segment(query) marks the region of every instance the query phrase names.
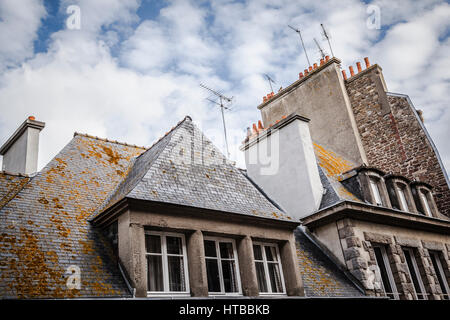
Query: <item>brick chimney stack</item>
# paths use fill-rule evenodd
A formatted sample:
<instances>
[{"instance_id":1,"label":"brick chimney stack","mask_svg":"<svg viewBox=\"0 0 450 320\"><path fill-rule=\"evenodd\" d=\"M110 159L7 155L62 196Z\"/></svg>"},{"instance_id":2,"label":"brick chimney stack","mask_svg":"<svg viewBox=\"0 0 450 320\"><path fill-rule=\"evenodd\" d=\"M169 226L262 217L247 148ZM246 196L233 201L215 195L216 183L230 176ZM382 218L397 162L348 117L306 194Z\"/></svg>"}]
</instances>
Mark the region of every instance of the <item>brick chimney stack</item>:
<instances>
[{"instance_id":1,"label":"brick chimney stack","mask_svg":"<svg viewBox=\"0 0 450 320\"><path fill-rule=\"evenodd\" d=\"M45 123L35 120L35 116L29 116L19 127L13 134L0 148L0 153L3 157L3 161L2 170L14 174L30 174L37 171L39 144L39 132L45 127Z\"/></svg>"}]
</instances>

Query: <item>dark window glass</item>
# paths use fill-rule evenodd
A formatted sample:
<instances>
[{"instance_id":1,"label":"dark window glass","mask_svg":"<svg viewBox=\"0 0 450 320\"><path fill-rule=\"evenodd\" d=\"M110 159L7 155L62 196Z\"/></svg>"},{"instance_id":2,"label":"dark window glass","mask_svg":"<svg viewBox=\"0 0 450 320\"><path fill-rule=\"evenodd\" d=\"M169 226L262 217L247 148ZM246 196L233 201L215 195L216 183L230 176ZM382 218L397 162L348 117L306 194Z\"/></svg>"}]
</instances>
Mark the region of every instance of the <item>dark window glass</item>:
<instances>
[{"instance_id":1,"label":"dark window glass","mask_svg":"<svg viewBox=\"0 0 450 320\"><path fill-rule=\"evenodd\" d=\"M254 256L255 260L263 260L262 254L261 247L260 245L253 245Z\"/></svg>"},{"instance_id":2,"label":"dark window glass","mask_svg":"<svg viewBox=\"0 0 450 320\"><path fill-rule=\"evenodd\" d=\"M266 246L264 247L265 249L266 257L267 261L276 261L276 255L275 248L270 246Z\"/></svg>"},{"instance_id":3,"label":"dark window glass","mask_svg":"<svg viewBox=\"0 0 450 320\"><path fill-rule=\"evenodd\" d=\"M220 286L220 281L218 265L218 261L215 259L206 259L207 278L208 280L208 291L211 292L219 292L221 291Z\"/></svg>"},{"instance_id":4,"label":"dark window glass","mask_svg":"<svg viewBox=\"0 0 450 320\"><path fill-rule=\"evenodd\" d=\"M148 290L151 291L164 291L163 279L162 260L162 256L154 255L149 255L148 257L147 255L148 269Z\"/></svg>"},{"instance_id":5,"label":"dark window glass","mask_svg":"<svg viewBox=\"0 0 450 320\"><path fill-rule=\"evenodd\" d=\"M146 235L146 249L148 253L161 253L161 237L157 235Z\"/></svg>"},{"instance_id":6,"label":"dark window glass","mask_svg":"<svg viewBox=\"0 0 450 320\"><path fill-rule=\"evenodd\" d=\"M233 259L233 248L232 243L226 242L220 242L219 245L221 258L224 259Z\"/></svg>"},{"instance_id":7,"label":"dark window glass","mask_svg":"<svg viewBox=\"0 0 450 320\"><path fill-rule=\"evenodd\" d=\"M170 254L182 254L182 242L180 237L176 237L168 236L166 237L167 253Z\"/></svg>"},{"instance_id":8,"label":"dark window glass","mask_svg":"<svg viewBox=\"0 0 450 320\"><path fill-rule=\"evenodd\" d=\"M205 252L205 256L210 257L216 257L217 255L216 251L215 242L214 241L206 240L204 242Z\"/></svg>"},{"instance_id":9,"label":"dark window glass","mask_svg":"<svg viewBox=\"0 0 450 320\"><path fill-rule=\"evenodd\" d=\"M235 270L235 265L234 261L224 260L221 261L222 266L222 270L224 286L224 289L226 293L233 292L237 292L238 290L236 275Z\"/></svg>"},{"instance_id":10,"label":"dark window glass","mask_svg":"<svg viewBox=\"0 0 450 320\"><path fill-rule=\"evenodd\" d=\"M272 291L273 292L282 292L282 285L280 272L278 263L268 263L268 269Z\"/></svg>"},{"instance_id":11,"label":"dark window glass","mask_svg":"<svg viewBox=\"0 0 450 320\"><path fill-rule=\"evenodd\" d=\"M255 263L257 276L259 292L268 292L268 289L266 281L266 277L264 267L264 263L262 262L257 262Z\"/></svg>"},{"instance_id":12,"label":"dark window glass","mask_svg":"<svg viewBox=\"0 0 450 320\"><path fill-rule=\"evenodd\" d=\"M180 256L168 256L168 261L169 283L169 290L172 291L185 291L186 289L185 285L184 272L184 265L183 258Z\"/></svg>"},{"instance_id":13,"label":"dark window glass","mask_svg":"<svg viewBox=\"0 0 450 320\"><path fill-rule=\"evenodd\" d=\"M382 280L384 289L385 289L386 294L392 294L393 292L392 287L391 287L388 275L388 270L387 272L386 266L383 259L381 248L377 247L373 247L375 253L377 264L380 270Z\"/></svg>"}]
</instances>

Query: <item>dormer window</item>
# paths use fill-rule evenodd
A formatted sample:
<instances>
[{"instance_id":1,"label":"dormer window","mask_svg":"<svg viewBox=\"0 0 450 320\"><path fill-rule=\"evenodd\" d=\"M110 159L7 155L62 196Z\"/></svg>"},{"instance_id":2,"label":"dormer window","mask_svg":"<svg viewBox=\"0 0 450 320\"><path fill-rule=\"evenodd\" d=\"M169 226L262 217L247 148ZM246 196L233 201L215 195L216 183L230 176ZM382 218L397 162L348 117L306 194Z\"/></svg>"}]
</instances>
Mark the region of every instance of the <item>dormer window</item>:
<instances>
[{"instance_id":1,"label":"dormer window","mask_svg":"<svg viewBox=\"0 0 450 320\"><path fill-rule=\"evenodd\" d=\"M425 183L421 182L413 182L411 184L415 202L417 209L419 213L430 217L434 217L438 215L438 211L431 191L431 186Z\"/></svg>"},{"instance_id":2,"label":"dormer window","mask_svg":"<svg viewBox=\"0 0 450 320\"><path fill-rule=\"evenodd\" d=\"M415 213L416 209L410 187L409 186L410 182L406 177L400 176L390 174L385 176L384 176L391 204L393 208L402 211Z\"/></svg>"}]
</instances>

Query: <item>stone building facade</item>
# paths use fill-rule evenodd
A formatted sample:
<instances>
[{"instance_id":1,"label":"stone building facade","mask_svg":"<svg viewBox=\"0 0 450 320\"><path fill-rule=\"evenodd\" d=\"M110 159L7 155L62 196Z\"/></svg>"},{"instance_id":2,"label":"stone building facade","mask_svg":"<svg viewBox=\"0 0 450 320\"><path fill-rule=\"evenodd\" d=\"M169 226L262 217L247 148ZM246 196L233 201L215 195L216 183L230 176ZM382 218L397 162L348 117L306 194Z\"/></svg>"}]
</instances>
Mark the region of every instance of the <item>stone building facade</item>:
<instances>
[{"instance_id":1,"label":"stone building facade","mask_svg":"<svg viewBox=\"0 0 450 320\"><path fill-rule=\"evenodd\" d=\"M350 66L350 77L341 69L339 59L328 57L299 74L299 79L286 88L266 96L260 106L262 123L250 130L242 148L246 154L248 173L272 198L298 218L309 233L349 272L359 281L368 295L385 296L395 299L450 299L450 218L450 194L448 177L437 150L427 132L419 111L414 108L408 96L388 92L381 67L365 59L366 69L357 62L357 74ZM264 161L251 161L252 155L269 145L278 145L281 166L272 176L263 175ZM303 179L294 177L297 170L313 160L306 157L307 152L294 152L290 149L314 151L320 178L320 189L311 168ZM311 141L286 129L291 119L300 116L310 131ZM317 199L318 189L322 190L320 204L308 212L303 209L313 205L300 199Z\"/></svg>"}]
</instances>

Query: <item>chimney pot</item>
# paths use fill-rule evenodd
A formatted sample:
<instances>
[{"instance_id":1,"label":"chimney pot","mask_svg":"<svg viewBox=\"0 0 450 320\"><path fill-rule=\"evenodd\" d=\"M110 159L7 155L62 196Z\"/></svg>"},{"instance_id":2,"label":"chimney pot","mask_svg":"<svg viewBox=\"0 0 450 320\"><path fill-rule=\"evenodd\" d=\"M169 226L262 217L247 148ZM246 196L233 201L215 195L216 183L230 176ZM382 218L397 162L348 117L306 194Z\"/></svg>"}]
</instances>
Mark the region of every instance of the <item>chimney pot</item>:
<instances>
[{"instance_id":1,"label":"chimney pot","mask_svg":"<svg viewBox=\"0 0 450 320\"><path fill-rule=\"evenodd\" d=\"M344 70L342 70L342 73L344 80L348 80L347 79L346 71Z\"/></svg>"},{"instance_id":2,"label":"chimney pot","mask_svg":"<svg viewBox=\"0 0 450 320\"><path fill-rule=\"evenodd\" d=\"M329 61L329 57L328 54L325 58L325 62L328 62Z\"/></svg>"},{"instance_id":3,"label":"chimney pot","mask_svg":"<svg viewBox=\"0 0 450 320\"><path fill-rule=\"evenodd\" d=\"M308 70L306 68L304 71L305 76L309 75L308 74Z\"/></svg>"},{"instance_id":4,"label":"chimney pot","mask_svg":"<svg viewBox=\"0 0 450 320\"><path fill-rule=\"evenodd\" d=\"M351 77L355 75L354 74L353 66L350 66L349 68Z\"/></svg>"},{"instance_id":5,"label":"chimney pot","mask_svg":"<svg viewBox=\"0 0 450 320\"><path fill-rule=\"evenodd\" d=\"M261 120L258 120L258 130L263 130L264 128L262 124Z\"/></svg>"},{"instance_id":6,"label":"chimney pot","mask_svg":"<svg viewBox=\"0 0 450 320\"><path fill-rule=\"evenodd\" d=\"M34 122L35 118L34 116L29 116L28 118L29 120L33 120Z\"/></svg>"},{"instance_id":7,"label":"chimney pot","mask_svg":"<svg viewBox=\"0 0 450 320\"><path fill-rule=\"evenodd\" d=\"M360 62L356 62L358 73L362 71L361 64Z\"/></svg>"},{"instance_id":8,"label":"chimney pot","mask_svg":"<svg viewBox=\"0 0 450 320\"><path fill-rule=\"evenodd\" d=\"M258 128L257 130L256 124L253 123L252 127L253 129L253 134L257 134L258 132Z\"/></svg>"},{"instance_id":9,"label":"chimney pot","mask_svg":"<svg viewBox=\"0 0 450 320\"><path fill-rule=\"evenodd\" d=\"M366 67L367 68L371 67L370 66L369 58L367 57L364 58L364 59Z\"/></svg>"},{"instance_id":10,"label":"chimney pot","mask_svg":"<svg viewBox=\"0 0 450 320\"><path fill-rule=\"evenodd\" d=\"M299 76L300 79L304 77L303 73L301 72L300 71Z\"/></svg>"},{"instance_id":11,"label":"chimney pot","mask_svg":"<svg viewBox=\"0 0 450 320\"><path fill-rule=\"evenodd\" d=\"M317 63L314 63L313 65L315 70L316 68L317 70Z\"/></svg>"},{"instance_id":12,"label":"chimney pot","mask_svg":"<svg viewBox=\"0 0 450 320\"><path fill-rule=\"evenodd\" d=\"M323 58L321 59L320 60L320 66L321 66L325 63Z\"/></svg>"},{"instance_id":13,"label":"chimney pot","mask_svg":"<svg viewBox=\"0 0 450 320\"><path fill-rule=\"evenodd\" d=\"M311 72L313 70L312 66L309 66L309 71Z\"/></svg>"}]
</instances>

